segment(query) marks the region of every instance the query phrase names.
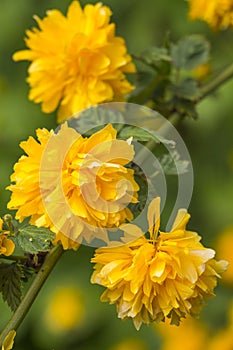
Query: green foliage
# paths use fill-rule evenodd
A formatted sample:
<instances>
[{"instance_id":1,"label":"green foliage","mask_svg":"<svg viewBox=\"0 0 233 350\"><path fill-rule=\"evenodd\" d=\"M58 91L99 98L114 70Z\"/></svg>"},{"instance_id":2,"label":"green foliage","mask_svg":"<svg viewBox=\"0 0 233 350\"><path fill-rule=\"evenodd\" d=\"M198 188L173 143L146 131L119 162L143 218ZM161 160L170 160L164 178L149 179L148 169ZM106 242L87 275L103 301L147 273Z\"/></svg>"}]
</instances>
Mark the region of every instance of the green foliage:
<instances>
[{"instance_id":1,"label":"green foliage","mask_svg":"<svg viewBox=\"0 0 233 350\"><path fill-rule=\"evenodd\" d=\"M171 44L171 55L173 62L173 66L178 69L192 70L200 65L205 63L208 61L209 53L209 44L207 40L203 36L199 35L191 35L180 39L177 44Z\"/></svg>"},{"instance_id":2,"label":"green foliage","mask_svg":"<svg viewBox=\"0 0 233 350\"><path fill-rule=\"evenodd\" d=\"M166 117L170 117L173 114L177 113L182 117L188 116L193 118L197 118L196 104L201 96L200 87L200 82L195 79L193 75L193 69L207 62L209 58L209 43L202 35L191 35L180 39L177 43L171 43L167 38L166 43L163 47L152 47L143 52L141 55L135 58L144 63L148 68L147 76L146 74L142 80L140 77L142 73L138 73L138 82L136 90L132 93L130 101L137 103L145 103L149 102L149 105Z\"/></svg>"},{"instance_id":3,"label":"green foliage","mask_svg":"<svg viewBox=\"0 0 233 350\"><path fill-rule=\"evenodd\" d=\"M194 101L191 101L187 99L180 98L176 98L175 100L174 98L174 105L181 117L185 116L190 117L193 119L197 119L198 117L198 115Z\"/></svg>"},{"instance_id":4,"label":"green foliage","mask_svg":"<svg viewBox=\"0 0 233 350\"><path fill-rule=\"evenodd\" d=\"M22 291L21 290L21 280L23 277L23 270L20 264L13 262L15 263L0 263L0 291L2 294L3 300L6 301L9 306L13 312L16 310L21 300Z\"/></svg>"},{"instance_id":5,"label":"green foliage","mask_svg":"<svg viewBox=\"0 0 233 350\"><path fill-rule=\"evenodd\" d=\"M19 228L17 232L15 233L14 240L17 245L24 251L31 254L36 254L40 252L45 252L50 250L51 246L51 241L55 238L55 234L48 229L43 227L38 228L38 227L31 225L26 225L24 226Z\"/></svg>"},{"instance_id":6,"label":"green foliage","mask_svg":"<svg viewBox=\"0 0 233 350\"><path fill-rule=\"evenodd\" d=\"M172 140L168 140L161 136L159 134L152 130L148 130L148 129L130 125L131 126L126 126L121 129L118 134L119 139L120 138L127 139L131 137L135 140L140 142L144 142L153 141L156 143L161 143L169 145L174 148L175 144L176 143Z\"/></svg>"},{"instance_id":7,"label":"green foliage","mask_svg":"<svg viewBox=\"0 0 233 350\"><path fill-rule=\"evenodd\" d=\"M171 88L174 92L175 95L180 98L191 101L196 101L200 95L200 91L198 87L197 81L194 79L189 77L181 81L177 84L173 84L171 87Z\"/></svg>"},{"instance_id":8,"label":"green foliage","mask_svg":"<svg viewBox=\"0 0 233 350\"><path fill-rule=\"evenodd\" d=\"M136 103L144 103L150 95L151 94L151 90L156 87L156 83L154 81L154 72L152 71L148 71L142 70L144 71L138 71L137 75L136 76L135 89L131 94L128 100L129 102Z\"/></svg>"},{"instance_id":9,"label":"green foliage","mask_svg":"<svg viewBox=\"0 0 233 350\"><path fill-rule=\"evenodd\" d=\"M159 157L159 163L162 167L165 174L170 175L175 175L179 174L180 175L186 173L188 170L189 161L180 159L180 156L176 150L169 153L165 154Z\"/></svg>"},{"instance_id":10,"label":"green foliage","mask_svg":"<svg viewBox=\"0 0 233 350\"><path fill-rule=\"evenodd\" d=\"M172 61L172 57L171 57L167 48L165 47L155 47L155 46L146 50L142 53L143 61L149 65L154 66L156 69L159 63L160 64L161 61L165 61L170 62Z\"/></svg>"},{"instance_id":11,"label":"green foliage","mask_svg":"<svg viewBox=\"0 0 233 350\"><path fill-rule=\"evenodd\" d=\"M103 128L103 126L110 123L113 124L115 123L124 124L124 117L120 110L117 110L117 102L115 105L115 109L111 110L108 104L96 107L92 107L85 110L78 114L78 118L72 118L69 122L68 120L68 125L76 130L81 134L84 134L84 136L89 136Z\"/></svg>"}]
</instances>

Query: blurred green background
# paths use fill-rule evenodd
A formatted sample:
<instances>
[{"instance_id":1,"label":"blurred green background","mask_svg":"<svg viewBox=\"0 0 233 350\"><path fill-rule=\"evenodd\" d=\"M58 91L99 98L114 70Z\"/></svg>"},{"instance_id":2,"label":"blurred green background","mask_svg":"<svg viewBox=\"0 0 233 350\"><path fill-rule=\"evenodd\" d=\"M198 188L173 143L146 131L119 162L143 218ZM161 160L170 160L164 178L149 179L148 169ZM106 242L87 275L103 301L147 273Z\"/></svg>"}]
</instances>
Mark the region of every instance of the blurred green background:
<instances>
[{"instance_id":1,"label":"blurred green background","mask_svg":"<svg viewBox=\"0 0 233 350\"><path fill-rule=\"evenodd\" d=\"M67 252L47 282L17 335L15 349L21 350L68 349L74 350L79 349L123 350L128 349L145 350L164 349L162 339L152 326L148 327L144 326L138 333L130 321L123 323L117 319L115 307L103 304L98 300L103 288L91 285L89 281L92 270L90 260L93 253L92 248L82 247L78 252ZM192 215L189 227L202 235L204 244L215 248L216 240L225 228L233 225L233 104L232 96L233 80L227 83L213 95L205 99L198 107L200 117L197 121L185 120L179 130L189 150L193 163L195 178L193 198L189 209ZM28 62L13 63L12 56L14 52L25 47L23 41L25 30L35 25L32 15L36 14L43 17L48 9L57 8L65 12L71 0L21 0L17 2L10 0L0 0L0 21L1 25L0 40L0 216L7 212L6 207L10 194L4 189L9 183L9 179L14 164L22 153L18 145L20 141L25 139L30 135L35 135L35 129L39 127L54 128L56 124L55 114L47 116L41 112L40 107L27 100L28 87L25 81L27 73ZM213 72L217 72L228 63L232 62L233 58L232 42L233 34L231 30L214 34L207 25L199 21L190 22L187 17L188 3L182 0L146 0L142 1L130 0L107 0L103 3L111 7L113 14L112 19L117 25L117 33L126 39L129 52L139 53L152 45L161 45L166 33L170 32L174 41L186 34L203 33L211 43L211 63ZM229 284L223 283L217 288L217 297L203 310L202 317L208 328L214 332L227 324L227 313L232 296L233 276ZM0 325L2 328L11 315L6 305L1 301L0 307L1 311ZM88 1L80 1L83 6ZM232 239L230 245L233 251ZM71 303L73 297L76 302Z\"/></svg>"}]
</instances>

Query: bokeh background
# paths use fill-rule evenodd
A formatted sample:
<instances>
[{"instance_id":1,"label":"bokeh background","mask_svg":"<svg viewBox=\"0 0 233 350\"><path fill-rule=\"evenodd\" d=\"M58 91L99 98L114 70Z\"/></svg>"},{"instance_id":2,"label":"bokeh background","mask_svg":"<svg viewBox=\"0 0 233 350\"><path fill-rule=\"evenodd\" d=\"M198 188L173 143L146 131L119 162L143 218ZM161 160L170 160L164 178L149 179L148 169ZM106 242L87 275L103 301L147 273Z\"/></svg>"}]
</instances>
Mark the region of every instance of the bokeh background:
<instances>
[{"instance_id":1,"label":"bokeh background","mask_svg":"<svg viewBox=\"0 0 233 350\"><path fill-rule=\"evenodd\" d=\"M143 326L139 332L135 330L131 321L123 322L117 319L115 307L104 304L98 301L103 288L89 283L92 270L90 259L94 251L87 247L81 247L78 252L66 252L47 282L18 333L15 343L15 350L53 350L99 349L104 350L157 350L182 349L191 350L218 349L233 350L233 275L232 264L216 290L217 297L209 302L203 311L199 321L186 320L179 328L172 326ZM232 96L233 80L228 82L213 95L202 101L198 107L199 117L197 121L186 119L179 128L181 134L189 150L193 163L195 178L193 198L189 210L193 216L188 227L202 234L204 245L217 248L217 257L233 261L233 101ZM32 15L36 14L43 17L48 9L57 8L65 12L71 0L21 0L17 2L10 0L0 0L0 7L0 205L0 216L7 212L6 205L11 194L4 189L9 183L9 179L14 164L22 153L17 144L31 135L35 135L36 127L54 128L56 124L55 114L47 115L42 113L39 107L27 99L28 87L25 81L28 62L13 63L12 56L14 52L25 47L23 41L25 30L35 25ZM211 57L210 62L213 72L217 73L221 68L233 61L233 51L231 43L233 39L233 30L215 33L203 22L199 21L192 22L188 20L188 2L181 0L143 0L105 0L103 3L111 7L113 14L112 19L117 25L117 33L126 39L129 52L139 53L152 45L161 45L166 33L170 32L172 40L176 41L185 34L203 33L211 43ZM0 327L4 326L11 314L7 307L1 300L0 305ZM88 1L80 1L83 6Z\"/></svg>"}]
</instances>

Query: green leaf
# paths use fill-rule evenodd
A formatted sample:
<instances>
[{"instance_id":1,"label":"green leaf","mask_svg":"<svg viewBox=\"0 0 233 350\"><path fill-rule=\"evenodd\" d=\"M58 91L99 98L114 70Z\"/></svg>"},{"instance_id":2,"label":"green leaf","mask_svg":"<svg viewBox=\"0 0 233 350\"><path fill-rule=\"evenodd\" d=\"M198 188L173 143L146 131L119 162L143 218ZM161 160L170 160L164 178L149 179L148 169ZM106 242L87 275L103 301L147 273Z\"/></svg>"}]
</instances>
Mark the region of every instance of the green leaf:
<instances>
[{"instance_id":1,"label":"green leaf","mask_svg":"<svg viewBox=\"0 0 233 350\"><path fill-rule=\"evenodd\" d=\"M136 87L131 93L129 97L128 102L135 103L140 103L142 104L146 102L150 97L152 93L155 86L155 77L154 73L146 71L139 71L136 76Z\"/></svg>"},{"instance_id":2,"label":"green leaf","mask_svg":"<svg viewBox=\"0 0 233 350\"><path fill-rule=\"evenodd\" d=\"M157 134L156 132L147 130L146 128L142 128L135 126L126 126L118 133L118 137L120 138L127 139L131 137L135 140L142 142L146 142L152 140L156 143L160 143L167 144L173 147L175 146L175 142L171 140L168 140Z\"/></svg>"},{"instance_id":3,"label":"green leaf","mask_svg":"<svg viewBox=\"0 0 233 350\"><path fill-rule=\"evenodd\" d=\"M6 263L0 263L0 291L2 294L4 302L5 300L13 312L15 311L20 303L21 299L22 292L21 289L21 279L23 278L23 274L22 267L17 263L8 264Z\"/></svg>"},{"instance_id":4,"label":"green leaf","mask_svg":"<svg viewBox=\"0 0 233 350\"><path fill-rule=\"evenodd\" d=\"M182 116L186 116L190 117L194 119L196 119L198 118L198 114L196 108L196 104L192 101L185 99L178 98L180 99L176 99L174 104L175 106L176 111Z\"/></svg>"},{"instance_id":5,"label":"green leaf","mask_svg":"<svg viewBox=\"0 0 233 350\"><path fill-rule=\"evenodd\" d=\"M159 158L159 163L162 167L165 174L170 175L180 175L186 173L188 170L189 161L180 159L180 156L176 150L175 150L170 153L166 154L165 154L160 157Z\"/></svg>"},{"instance_id":6,"label":"green leaf","mask_svg":"<svg viewBox=\"0 0 233 350\"><path fill-rule=\"evenodd\" d=\"M15 238L16 243L26 252L32 254L37 254L38 252L42 252L50 250L51 246L51 241L55 238L55 234L48 229L43 227L38 228L38 227L31 225L25 225L27 226L20 227L14 238Z\"/></svg>"},{"instance_id":7,"label":"green leaf","mask_svg":"<svg viewBox=\"0 0 233 350\"><path fill-rule=\"evenodd\" d=\"M112 124L116 123L123 124L125 123L124 117L120 110L118 110L118 105L111 102L112 108L111 110L110 105L106 104L106 106L102 106L100 105L96 107L92 107L85 110L79 113L78 118L73 118L68 121L68 125L76 130L81 134L88 136L92 135L93 133L98 131L104 127L104 125L111 123Z\"/></svg>"},{"instance_id":8,"label":"green leaf","mask_svg":"<svg viewBox=\"0 0 233 350\"><path fill-rule=\"evenodd\" d=\"M158 62L162 61L171 62L172 60L171 56L169 55L168 51L165 47L159 48L161 47L150 47L141 54L141 60L142 60L146 63L152 66L156 65Z\"/></svg>"},{"instance_id":9,"label":"green leaf","mask_svg":"<svg viewBox=\"0 0 233 350\"><path fill-rule=\"evenodd\" d=\"M22 281L26 283L29 281L32 276L36 273L36 269L32 267L23 265L22 267L23 271L23 276Z\"/></svg>"},{"instance_id":10,"label":"green leaf","mask_svg":"<svg viewBox=\"0 0 233 350\"><path fill-rule=\"evenodd\" d=\"M209 51L210 47L209 43L203 36L199 35L191 35L180 39L177 44L171 44L171 54L173 62L174 67L178 69L192 70L198 66L207 62L209 57Z\"/></svg>"},{"instance_id":11,"label":"green leaf","mask_svg":"<svg viewBox=\"0 0 233 350\"><path fill-rule=\"evenodd\" d=\"M176 96L192 101L193 101L197 100L200 95L200 91L196 80L191 78L187 78L187 79L182 80L179 84L171 86L171 90L173 90Z\"/></svg>"}]
</instances>

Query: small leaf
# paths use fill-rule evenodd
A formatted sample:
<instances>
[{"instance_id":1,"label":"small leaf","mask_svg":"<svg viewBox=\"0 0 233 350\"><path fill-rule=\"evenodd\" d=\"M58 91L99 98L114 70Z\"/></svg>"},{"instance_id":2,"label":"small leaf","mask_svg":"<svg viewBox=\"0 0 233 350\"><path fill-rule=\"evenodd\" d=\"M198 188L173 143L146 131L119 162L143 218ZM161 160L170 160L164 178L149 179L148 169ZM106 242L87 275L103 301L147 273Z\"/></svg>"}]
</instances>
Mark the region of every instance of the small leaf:
<instances>
[{"instance_id":1,"label":"small leaf","mask_svg":"<svg viewBox=\"0 0 233 350\"><path fill-rule=\"evenodd\" d=\"M200 95L200 91L196 80L191 78L187 78L187 79L182 80L179 84L171 86L171 90L173 90L174 91L176 96L192 101L195 101Z\"/></svg>"},{"instance_id":2,"label":"small leaf","mask_svg":"<svg viewBox=\"0 0 233 350\"><path fill-rule=\"evenodd\" d=\"M77 118L73 118L68 121L68 125L76 130L81 134L85 134L87 136L91 135L95 132L103 128L104 125L111 123L111 124L115 123L124 124L124 117L120 110L117 109L121 108L116 103L114 109L114 103L111 103L112 109L107 105L103 106L91 107L79 113Z\"/></svg>"},{"instance_id":3,"label":"small leaf","mask_svg":"<svg viewBox=\"0 0 233 350\"><path fill-rule=\"evenodd\" d=\"M148 64L153 66L154 64L155 66L158 62L163 61L171 62L171 57L168 52L168 51L165 47L159 48L161 47L150 47L141 54L141 59Z\"/></svg>"},{"instance_id":4,"label":"small leaf","mask_svg":"<svg viewBox=\"0 0 233 350\"><path fill-rule=\"evenodd\" d=\"M157 132L147 130L146 128L142 128L135 126L126 126L119 132L118 137L125 139L127 139L131 137L135 140L142 142L146 142L152 140L156 143L160 143L167 144L173 147L175 146L175 142L171 140L168 140L156 133Z\"/></svg>"},{"instance_id":5,"label":"small leaf","mask_svg":"<svg viewBox=\"0 0 233 350\"><path fill-rule=\"evenodd\" d=\"M202 64L207 62L209 57L209 49L210 47L208 42L203 36L199 35L190 35L179 40L177 44L172 44L171 49L171 54L173 62L174 67L178 69L182 69L191 70Z\"/></svg>"},{"instance_id":6,"label":"small leaf","mask_svg":"<svg viewBox=\"0 0 233 350\"><path fill-rule=\"evenodd\" d=\"M0 263L0 291L2 294L4 302L5 301L6 301L13 312L15 311L20 303L21 299L22 292L21 289L21 279L23 278L23 274L22 267L17 263L8 264L6 263Z\"/></svg>"},{"instance_id":7,"label":"small leaf","mask_svg":"<svg viewBox=\"0 0 233 350\"><path fill-rule=\"evenodd\" d=\"M55 234L48 229L43 227L38 228L38 227L31 225L25 225L27 226L20 227L14 238L16 242L25 252L33 254L37 254L38 252L42 252L50 250L51 246L51 241L55 238Z\"/></svg>"},{"instance_id":8,"label":"small leaf","mask_svg":"<svg viewBox=\"0 0 233 350\"><path fill-rule=\"evenodd\" d=\"M186 116L190 117L194 119L196 119L198 118L198 114L196 108L196 104L192 101L186 99L178 98L180 99L176 99L175 103L175 107L178 113L182 116Z\"/></svg>"},{"instance_id":9,"label":"small leaf","mask_svg":"<svg viewBox=\"0 0 233 350\"><path fill-rule=\"evenodd\" d=\"M188 170L189 162L186 160L184 160L180 159L180 156L176 150L175 150L168 154L165 154L159 158L159 163L162 167L165 174L170 175L180 175L186 173Z\"/></svg>"}]
</instances>

